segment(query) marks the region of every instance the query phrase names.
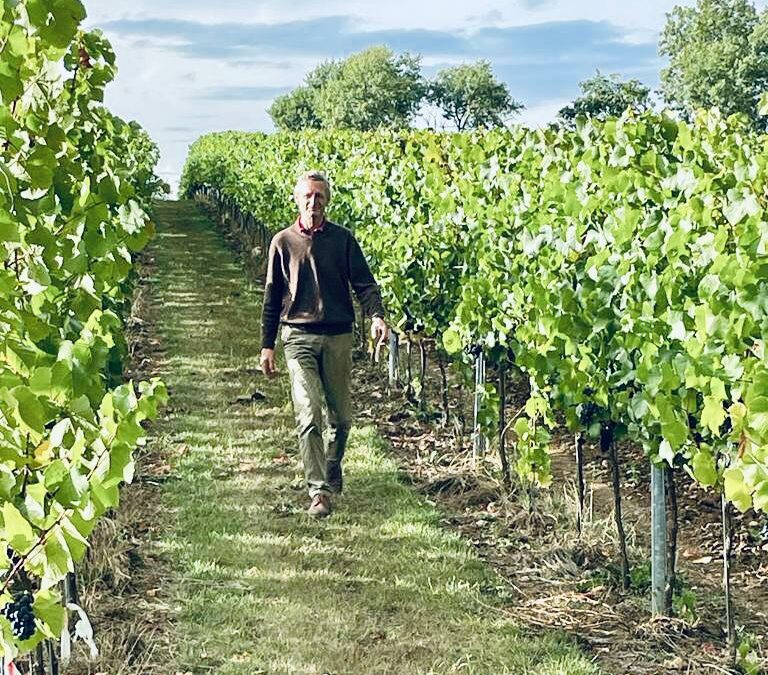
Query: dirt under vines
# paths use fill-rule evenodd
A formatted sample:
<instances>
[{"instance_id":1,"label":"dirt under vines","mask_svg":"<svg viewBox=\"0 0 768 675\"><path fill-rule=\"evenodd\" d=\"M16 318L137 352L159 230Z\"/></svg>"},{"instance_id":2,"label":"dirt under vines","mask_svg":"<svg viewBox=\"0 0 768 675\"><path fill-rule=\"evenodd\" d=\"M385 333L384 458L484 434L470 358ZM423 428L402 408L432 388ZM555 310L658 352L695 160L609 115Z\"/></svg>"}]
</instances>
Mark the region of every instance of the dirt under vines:
<instances>
[{"instance_id":1,"label":"dirt under vines","mask_svg":"<svg viewBox=\"0 0 768 675\"><path fill-rule=\"evenodd\" d=\"M503 487L501 468L493 445L485 459L473 468L471 460L471 402L469 388L453 382L448 389L451 421L442 427L428 411L441 405L441 376L433 354L427 372L428 415L419 412L418 405L408 403L402 388L383 396L380 384L387 379L383 365L372 364L360 351L357 362L357 398L360 418L374 421L391 444L406 479L436 502L445 513L445 526L458 529L512 587L508 612L532 627L561 628L577 639L583 648L594 653L601 666L612 673L730 673L725 640L719 495L700 487L679 470L676 474L679 516L678 561L681 588L676 594L677 618L650 619L650 468L640 448L625 440L616 448L620 463L624 521L630 543L631 589L623 590L621 561L616 543L609 455L600 451L597 438L584 445L587 500L582 537L577 536L575 439L562 428L555 434L553 446L553 486L532 496L517 484L510 492ZM768 537L764 517L749 511L736 517L736 536L732 563L737 622L747 639L752 639L764 670L768 665L765 649L768 630ZM509 419L524 403L528 390L522 382L508 383Z\"/></svg>"}]
</instances>

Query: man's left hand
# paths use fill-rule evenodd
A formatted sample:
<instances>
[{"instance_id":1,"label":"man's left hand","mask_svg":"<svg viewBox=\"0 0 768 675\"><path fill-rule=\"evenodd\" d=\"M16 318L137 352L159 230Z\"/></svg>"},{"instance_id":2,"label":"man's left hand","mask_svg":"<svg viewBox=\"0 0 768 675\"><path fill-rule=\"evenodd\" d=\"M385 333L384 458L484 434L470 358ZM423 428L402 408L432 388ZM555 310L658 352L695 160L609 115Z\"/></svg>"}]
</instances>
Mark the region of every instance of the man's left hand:
<instances>
[{"instance_id":1,"label":"man's left hand","mask_svg":"<svg viewBox=\"0 0 768 675\"><path fill-rule=\"evenodd\" d=\"M373 317L371 324L371 337L373 338L376 352L385 345L389 334L389 329L383 318L379 317Z\"/></svg>"}]
</instances>

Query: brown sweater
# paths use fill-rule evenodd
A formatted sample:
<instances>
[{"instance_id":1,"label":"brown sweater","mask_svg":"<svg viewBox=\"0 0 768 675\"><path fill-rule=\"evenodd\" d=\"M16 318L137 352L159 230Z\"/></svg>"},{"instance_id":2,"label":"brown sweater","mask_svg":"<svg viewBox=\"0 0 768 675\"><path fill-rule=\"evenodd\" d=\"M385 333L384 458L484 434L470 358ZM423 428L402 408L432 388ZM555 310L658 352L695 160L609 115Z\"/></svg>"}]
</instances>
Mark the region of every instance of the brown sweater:
<instances>
[{"instance_id":1,"label":"brown sweater","mask_svg":"<svg viewBox=\"0 0 768 675\"><path fill-rule=\"evenodd\" d=\"M311 234L304 233L296 223L278 232L273 238L270 246L262 315L262 348L274 348L280 322L313 332L329 334L339 334L351 331L355 317L350 292L351 285L366 315L384 317L384 309L379 290L358 243L350 231L326 220L322 230Z\"/></svg>"}]
</instances>

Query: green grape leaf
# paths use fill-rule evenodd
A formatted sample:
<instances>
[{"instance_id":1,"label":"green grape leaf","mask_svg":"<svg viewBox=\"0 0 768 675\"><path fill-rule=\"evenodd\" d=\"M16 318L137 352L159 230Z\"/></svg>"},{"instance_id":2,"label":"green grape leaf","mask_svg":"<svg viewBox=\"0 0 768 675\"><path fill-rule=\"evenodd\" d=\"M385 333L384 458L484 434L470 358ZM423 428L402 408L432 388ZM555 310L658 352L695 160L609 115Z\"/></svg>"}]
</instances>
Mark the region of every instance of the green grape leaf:
<instances>
[{"instance_id":1,"label":"green grape leaf","mask_svg":"<svg viewBox=\"0 0 768 675\"><path fill-rule=\"evenodd\" d=\"M704 407L701 418L702 423L710 429L713 434L718 434L720 428L727 416L726 412L723 406L721 398L714 396L704 396Z\"/></svg>"},{"instance_id":2,"label":"green grape leaf","mask_svg":"<svg viewBox=\"0 0 768 675\"><path fill-rule=\"evenodd\" d=\"M34 600L34 610L35 616L43 622L49 629L48 637L52 639L58 639L64 626L66 611L61 602L61 597L57 590L50 588L36 592Z\"/></svg>"},{"instance_id":3,"label":"green grape leaf","mask_svg":"<svg viewBox=\"0 0 768 675\"><path fill-rule=\"evenodd\" d=\"M693 474L695 479L703 486L712 486L716 484L718 480L718 474L714 457L708 450L700 449L693 456L691 464Z\"/></svg>"},{"instance_id":4,"label":"green grape leaf","mask_svg":"<svg viewBox=\"0 0 768 675\"><path fill-rule=\"evenodd\" d=\"M29 431L37 437L41 437L44 431L45 419L45 413L42 405L38 397L27 387L20 386L14 388L11 393L17 404L17 409L20 421L25 427Z\"/></svg>"},{"instance_id":5,"label":"green grape leaf","mask_svg":"<svg viewBox=\"0 0 768 675\"><path fill-rule=\"evenodd\" d=\"M25 554L30 550L37 540L36 536L31 525L11 502L4 502L3 507L4 535L11 547L19 554Z\"/></svg>"},{"instance_id":6,"label":"green grape leaf","mask_svg":"<svg viewBox=\"0 0 768 675\"><path fill-rule=\"evenodd\" d=\"M752 505L752 499L750 493L745 484L744 476L742 470L737 467L728 467L724 473L724 489L726 498L734 504L739 510L743 512L749 509Z\"/></svg>"}]
</instances>

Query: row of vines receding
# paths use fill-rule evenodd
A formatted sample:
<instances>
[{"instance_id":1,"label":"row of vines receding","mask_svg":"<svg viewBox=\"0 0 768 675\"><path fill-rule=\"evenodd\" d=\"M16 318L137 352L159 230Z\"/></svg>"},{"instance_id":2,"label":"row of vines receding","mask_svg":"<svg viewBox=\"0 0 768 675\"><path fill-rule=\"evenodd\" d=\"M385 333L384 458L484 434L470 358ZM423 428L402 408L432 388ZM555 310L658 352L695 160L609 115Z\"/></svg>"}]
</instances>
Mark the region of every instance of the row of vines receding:
<instances>
[{"instance_id":1,"label":"row of vines receding","mask_svg":"<svg viewBox=\"0 0 768 675\"><path fill-rule=\"evenodd\" d=\"M441 370L448 358L476 366L476 438L497 433L500 424L513 437L513 462L507 458L504 432L499 445L507 484L512 465L524 485L546 487L551 483L549 441L558 418L575 434L578 457L586 437L595 438L610 460L619 541L623 540L617 443L625 438L641 446L654 468L654 612L670 611L676 525L667 526L666 501L674 507L675 475L681 472L722 496L727 550L731 509L768 511L768 255L768 146L741 120L710 111L686 122L651 112L602 122L581 120L576 129L498 130L451 134L410 130L367 133L318 131L272 135L230 132L202 136L192 147L181 182L188 196L204 193L245 222L259 225L258 249L263 252L268 236L294 219L289 190L300 172L320 166L332 179L331 219L353 228L371 262L396 331L432 343ZM522 415L504 421L504 375L514 371L527 380L531 393ZM499 390L483 378L486 365L498 374ZM580 493L583 497L583 469L578 466ZM624 552L624 579L629 572Z\"/></svg>"}]
</instances>

